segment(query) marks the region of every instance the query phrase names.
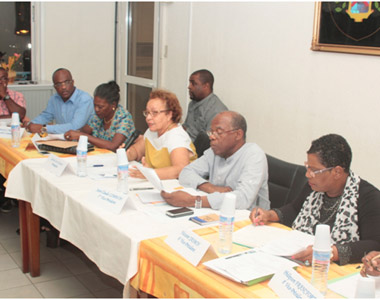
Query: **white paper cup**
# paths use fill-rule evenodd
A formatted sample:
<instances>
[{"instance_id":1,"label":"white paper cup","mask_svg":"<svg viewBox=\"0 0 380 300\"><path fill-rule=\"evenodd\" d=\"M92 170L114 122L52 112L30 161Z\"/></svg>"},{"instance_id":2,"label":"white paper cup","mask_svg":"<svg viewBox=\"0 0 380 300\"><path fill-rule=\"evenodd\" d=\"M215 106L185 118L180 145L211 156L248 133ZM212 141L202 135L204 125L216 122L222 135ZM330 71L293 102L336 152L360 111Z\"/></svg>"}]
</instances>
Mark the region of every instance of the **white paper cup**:
<instances>
[{"instance_id":1,"label":"white paper cup","mask_svg":"<svg viewBox=\"0 0 380 300\"><path fill-rule=\"evenodd\" d=\"M220 210L220 214L222 215L229 216L234 216L235 213L236 197L235 195L231 193L226 193L228 194L225 194L222 205Z\"/></svg>"},{"instance_id":2,"label":"white paper cup","mask_svg":"<svg viewBox=\"0 0 380 300\"><path fill-rule=\"evenodd\" d=\"M124 165L128 164L128 160L125 149L123 148L119 148L119 150L118 148L116 152L117 154L117 161L118 165Z\"/></svg>"},{"instance_id":3,"label":"white paper cup","mask_svg":"<svg viewBox=\"0 0 380 300\"><path fill-rule=\"evenodd\" d=\"M86 136L81 135L79 138L77 149L81 151L87 151L87 149L88 137Z\"/></svg>"},{"instance_id":4,"label":"white paper cup","mask_svg":"<svg viewBox=\"0 0 380 300\"><path fill-rule=\"evenodd\" d=\"M314 244L313 248L319 251L327 251L331 250L331 243L330 230L330 226L328 225L322 224L318 224L316 227L316 232L315 237Z\"/></svg>"},{"instance_id":5,"label":"white paper cup","mask_svg":"<svg viewBox=\"0 0 380 300\"><path fill-rule=\"evenodd\" d=\"M13 112L12 114L12 118L11 123L12 125L16 125L20 124L19 114L17 112Z\"/></svg>"},{"instance_id":6,"label":"white paper cup","mask_svg":"<svg viewBox=\"0 0 380 300\"><path fill-rule=\"evenodd\" d=\"M375 280L372 278L370 278L359 276L357 282L356 290L355 294L355 298L375 298Z\"/></svg>"}]
</instances>

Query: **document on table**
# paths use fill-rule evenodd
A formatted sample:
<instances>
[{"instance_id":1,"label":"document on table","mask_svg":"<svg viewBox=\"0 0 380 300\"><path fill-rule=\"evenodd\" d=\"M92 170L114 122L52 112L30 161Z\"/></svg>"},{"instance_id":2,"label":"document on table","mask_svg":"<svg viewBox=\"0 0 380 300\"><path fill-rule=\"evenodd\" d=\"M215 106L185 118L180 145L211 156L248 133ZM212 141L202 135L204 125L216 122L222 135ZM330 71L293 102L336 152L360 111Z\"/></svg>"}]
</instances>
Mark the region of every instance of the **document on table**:
<instances>
[{"instance_id":1,"label":"document on table","mask_svg":"<svg viewBox=\"0 0 380 300\"><path fill-rule=\"evenodd\" d=\"M275 239L261 247L260 248L261 251L274 255L288 257L292 256L297 253L304 250L310 245L314 245L314 236L296 230L292 230L285 234L280 238Z\"/></svg>"},{"instance_id":2,"label":"document on table","mask_svg":"<svg viewBox=\"0 0 380 300\"><path fill-rule=\"evenodd\" d=\"M162 182L159 178L157 174L154 170L155 169L145 167L140 164L135 165L138 169L146 178L156 189L160 191L164 189L163 186Z\"/></svg>"},{"instance_id":3,"label":"document on table","mask_svg":"<svg viewBox=\"0 0 380 300\"><path fill-rule=\"evenodd\" d=\"M268 243L276 239L280 239L291 231L288 230L266 225L260 226L249 225L242 228L238 230L233 233L233 241L234 243L253 248L263 246Z\"/></svg>"},{"instance_id":4,"label":"document on table","mask_svg":"<svg viewBox=\"0 0 380 300\"><path fill-rule=\"evenodd\" d=\"M274 255L281 256L291 256L303 250L308 246L314 244L314 236L299 231L293 230L291 231L270 226L256 226L250 225L234 232L233 239L234 243L250 247L260 247L261 251Z\"/></svg>"},{"instance_id":5,"label":"document on table","mask_svg":"<svg viewBox=\"0 0 380 300\"><path fill-rule=\"evenodd\" d=\"M294 268L300 265L287 259L262 252L260 250L250 250L205 262L204 265L211 270L230 279L246 285L251 285L262 281L268 279L279 270L290 268Z\"/></svg>"}]
</instances>

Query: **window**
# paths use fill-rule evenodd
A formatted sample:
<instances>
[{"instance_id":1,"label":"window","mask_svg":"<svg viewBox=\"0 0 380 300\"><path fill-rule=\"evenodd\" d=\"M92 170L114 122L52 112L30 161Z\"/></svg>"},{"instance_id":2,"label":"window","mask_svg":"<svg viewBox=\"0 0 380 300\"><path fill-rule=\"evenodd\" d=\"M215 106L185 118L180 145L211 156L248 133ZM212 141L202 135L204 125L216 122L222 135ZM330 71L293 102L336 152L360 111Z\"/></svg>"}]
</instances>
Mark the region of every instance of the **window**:
<instances>
[{"instance_id":1,"label":"window","mask_svg":"<svg viewBox=\"0 0 380 300\"><path fill-rule=\"evenodd\" d=\"M31 53L32 49L31 34L31 2L0 2L0 62L2 67L8 69L10 80L20 81L25 80L32 80L32 60Z\"/></svg>"}]
</instances>

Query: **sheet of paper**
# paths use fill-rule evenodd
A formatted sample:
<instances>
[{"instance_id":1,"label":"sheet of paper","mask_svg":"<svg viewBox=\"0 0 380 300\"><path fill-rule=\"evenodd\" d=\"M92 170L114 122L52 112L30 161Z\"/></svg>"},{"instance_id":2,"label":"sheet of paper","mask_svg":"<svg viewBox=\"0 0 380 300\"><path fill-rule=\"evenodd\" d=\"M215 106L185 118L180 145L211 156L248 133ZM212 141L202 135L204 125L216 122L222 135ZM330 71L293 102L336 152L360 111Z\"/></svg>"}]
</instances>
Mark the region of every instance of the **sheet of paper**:
<instances>
[{"instance_id":1,"label":"sheet of paper","mask_svg":"<svg viewBox=\"0 0 380 300\"><path fill-rule=\"evenodd\" d=\"M155 169L145 167L140 164L137 164L136 166L139 170L147 179L156 189L160 191L164 189L163 186L163 185L157 174L154 170Z\"/></svg>"},{"instance_id":2,"label":"sheet of paper","mask_svg":"<svg viewBox=\"0 0 380 300\"><path fill-rule=\"evenodd\" d=\"M282 238L284 234L288 234L290 232L288 230L282 229L276 227L264 225L265 226L259 226L249 225L234 232L233 237L233 242L246 246L251 247L259 247L264 245L274 240Z\"/></svg>"},{"instance_id":3,"label":"sheet of paper","mask_svg":"<svg viewBox=\"0 0 380 300\"><path fill-rule=\"evenodd\" d=\"M299 265L285 258L275 256L255 250L249 250L240 253L220 258L206 262L204 265L210 269L229 274L234 278L238 279L238 281L244 283L273 274L279 270L296 267Z\"/></svg>"},{"instance_id":4,"label":"sheet of paper","mask_svg":"<svg viewBox=\"0 0 380 300\"><path fill-rule=\"evenodd\" d=\"M165 203L165 200L161 197L160 192L161 191L155 190L146 190L142 191L138 191L134 192L139 199L140 199L142 203L147 204L158 204Z\"/></svg>"},{"instance_id":5,"label":"sheet of paper","mask_svg":"<svg viewBox=\"0 0 380 300\"><path fill-rule=\"evenodd\" d=\"M285 234L280 238L271 241L260 248L264 252L274 255L281 256L291 256L305 249L310 245L313 245L314 241L314 236L296 230L292 230Z\"/></svg>"}]
</instances>

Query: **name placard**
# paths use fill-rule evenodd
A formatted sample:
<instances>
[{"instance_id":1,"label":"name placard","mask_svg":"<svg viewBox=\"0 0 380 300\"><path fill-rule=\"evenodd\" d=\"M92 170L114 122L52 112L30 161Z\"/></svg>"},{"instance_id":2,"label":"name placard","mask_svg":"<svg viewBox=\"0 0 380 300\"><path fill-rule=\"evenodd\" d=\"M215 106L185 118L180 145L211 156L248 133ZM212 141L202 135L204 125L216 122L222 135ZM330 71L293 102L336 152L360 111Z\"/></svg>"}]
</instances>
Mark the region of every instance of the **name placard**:
<instances>
[{"instance_id":1,"label":"name placard","mask_svg":"<svg viewBox=\"0 0 380 300\"><path fill-rule=\"evenodd\" d=\"M314 287L305 279L293 269L285 269L276 273L269 282L268 285L280 298L300 298L304 299L319 298L324 298L324 296Z\"/></svg>"},{"instance_id":2,"label":"name placard","mask_svg":"<svg viewBox=\"0 0 380 300\"><path fill-rule=\"evenodd\" d=\"M128 198L128 195L123 193L112 190L107 189L98 187L89 194L88 201L96 204L96 205L101 207L102 209L111 213L118 214L120 213L125 203Z\"/></svg>"},{"instance_id":3,"label":"name placard","mask_svg":"<svg viewBox=\"0 0 380 300\"><path fill-rule=\"evenodd\" d=\"M191 231L189 230L181 230L178 234L169 235L165 241L168 245L185 259L191 263L192 265L197 266L209 247L210 243Z\"/></svg>"},{"instance_id":4,"label":"name placard","mask_svg":"<svg viewBox=\"0 0 380 300\"><path fill-rule=\"evenodd\" d=\"M60 177L67 166L69 162L53 154L50 154L47 161L45 165L45 168L57 176Z\"/></svg>"}]
</instances>

